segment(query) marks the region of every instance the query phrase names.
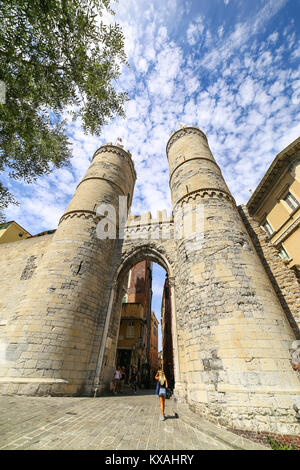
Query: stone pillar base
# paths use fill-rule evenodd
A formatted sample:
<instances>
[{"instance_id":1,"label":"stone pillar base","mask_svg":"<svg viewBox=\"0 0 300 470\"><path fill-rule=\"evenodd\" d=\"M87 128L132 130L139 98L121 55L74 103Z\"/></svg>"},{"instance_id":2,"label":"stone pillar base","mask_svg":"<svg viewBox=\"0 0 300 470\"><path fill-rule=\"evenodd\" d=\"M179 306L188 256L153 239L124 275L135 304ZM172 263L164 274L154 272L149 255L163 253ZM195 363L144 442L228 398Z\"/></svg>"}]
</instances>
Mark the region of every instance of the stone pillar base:
<instances>
[{"instance_id":1,"label":"stone pillar base","mask_svg":"<svg viewBox=\"0 0 300 470\"><path fill-rule=\"evenodd\" d=\"M200 394L197 401L194 400L192 393L188 395L187 402L191 410L208 420L216 424L232 429L270 433L296 435L300 435L300 423L297 419L294 404L300 409L300 395L298 390L273 390L273 392L258 390L247 391L236 388L234 392L232 391L225 393L221 393L214 391L202 392L203 396L201 401ZM204 392L207 395L205 400Z\"/></svg>"},{"instance_id":2,"label":"stone pillar base","mask_svg":"<svg viewBox=\"0 0 300 470\"><path fill-rule=\"evenodd\" d=\"M86 389L86 394L90 396L95 396L93 397L104 395L102 394L106 391L108 391L108 387L109 385L108 383L100 382L99 384L95 385L96 384L87 386Z\"/></svg>"},{"instance_id":3,"label":"stone pillar base","mask_svg":"<svg viewBox=\"0 0 300 470\"><path fill-rule=\"evenodd\" d=\"M0 395L16 395L39 396L77 396L81 394L82 390L82 386L79 384L71 384L67 381L62 379L44 378L12 377L0 377Z\"/></svg>"},{"instance_id":4,"label":"stone pillar base","mask_svg":"<svg viewBox=\"0 0 300 470\"><path fill-rule=\"evenodd\" d=\"M174 394L174 398L175 398L179 401L186 402L186 392L187 394L186 388L186 384L182 382L177 382L175 383Z\"/></svg>"}]
</instances>

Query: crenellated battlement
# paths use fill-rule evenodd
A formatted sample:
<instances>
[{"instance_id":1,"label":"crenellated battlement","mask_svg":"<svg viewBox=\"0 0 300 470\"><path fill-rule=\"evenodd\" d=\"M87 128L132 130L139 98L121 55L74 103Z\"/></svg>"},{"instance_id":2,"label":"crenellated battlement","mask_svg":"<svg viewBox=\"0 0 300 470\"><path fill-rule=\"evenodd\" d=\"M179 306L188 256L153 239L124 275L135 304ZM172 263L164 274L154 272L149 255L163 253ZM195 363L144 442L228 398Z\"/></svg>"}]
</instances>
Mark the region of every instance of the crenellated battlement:
<instances>
[{"instance_id":1,"label":"crenellated battlement","mask_svg":"<svg viewBox=\"0 0 300 470\"><path fill-rule=\"evenodd\" d=\"M160 224L167 223L173 223L173 216L168 216L167 214L167 210L166 209L162 210L158 210L154 219L150 211L141 213L141 215L129 215L127 221L126 226L145 225L151 224L152 225L160 223Z\"/></svg>"},{"instance_id":2,"label":"crenellated battlement","mask_svg":"<svg viewBox=\"0 0 300 470\"><path fill-rule=\"evenodd\" d=\"M129 150L125 150L123 145L118 143L114 144L110 142L108 142L96 150L92 158L92 163L96 157L102 153L104 153L108 152L112 154L115 154L122 158L125 158L129 164L130 167L134 178L136 181L136 172L131 152Z\"/></svg>"}]
</instances>

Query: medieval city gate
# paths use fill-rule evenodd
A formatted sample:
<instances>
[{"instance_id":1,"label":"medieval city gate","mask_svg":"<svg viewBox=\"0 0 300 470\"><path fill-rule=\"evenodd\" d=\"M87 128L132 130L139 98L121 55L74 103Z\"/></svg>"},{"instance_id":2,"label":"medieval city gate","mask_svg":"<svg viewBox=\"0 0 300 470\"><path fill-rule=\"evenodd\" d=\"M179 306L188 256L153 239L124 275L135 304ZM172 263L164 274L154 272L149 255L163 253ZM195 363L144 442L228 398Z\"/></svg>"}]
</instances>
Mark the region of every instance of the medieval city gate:
<instances>
[{"instance_id":1,"label":"medieval city gate","mask_svg":"<svg viewBox=\"0 0 300 470\"><path fill-rule=\"evenodd\" d=\"M299 404L300 390L299 376L291 367L289 347L295 336L255 249L220 170L209 148L206 136L197 127L184 127L170 136L167 146L173 214L169 219L163 211L153 220L149 214L128 217L124 237L119 237L120 220L116 220L116 237L98 239L97 228L106 217L98 208L103 202L119 212L120 197L126 198L129 209L132 199L136 175L131 155L118 145L106 144L95 152L91 165L82 179L53 236L49 238L35 270L9 313L5 333L1 336L5 357L1 364L0 391L34 395L93 395L96 387L99 392L110 379L114 364L120 318L121 301L128 269L146 257L162 265L166 270L171 281L173 338L175 370L175 396L184 400L209 419L231 427L297 434L298 430L293 404ZM200 208L201 229L197 233L194 222Z\"/></svg>"},{"instance_id":2,"label":"medieval city gate","mask_svg":"<svg viewBox=\"0 0 300 470\"><path fill-rule=\"evenodd\" d=\"M110 381L116 366L116 353L121 313L122 299L126 291L125 287L127 284L127 276L130 269L140 262L146 259L159 264L164 268L168 276L171 293L172 315L174 319L172 330L172 342L174 346L173 354L174 356L174 367L175 379L180 385L180 374L179 357L177 339L176 314L175 315L176 304L174 284L174 270L175 266L174 259L174 241L170 239L163 241L155 240L151 240L154 231L162 236L162 229L163 225L174 224L168 220L159 219L146 221L142 218L138 217L134 217L127 231L134 232L140 237L139 233L142 227L143 236L147 235L150 239L146 242L145 238L139 239L128 240L123 243L121 261L115 273L113 281L104 331L100 354L98 359L97 370L95 378L95 384L106 387L106 384ZM144 223L144 225L140 225L141 218Z\"/></svg>"}]
</instances>

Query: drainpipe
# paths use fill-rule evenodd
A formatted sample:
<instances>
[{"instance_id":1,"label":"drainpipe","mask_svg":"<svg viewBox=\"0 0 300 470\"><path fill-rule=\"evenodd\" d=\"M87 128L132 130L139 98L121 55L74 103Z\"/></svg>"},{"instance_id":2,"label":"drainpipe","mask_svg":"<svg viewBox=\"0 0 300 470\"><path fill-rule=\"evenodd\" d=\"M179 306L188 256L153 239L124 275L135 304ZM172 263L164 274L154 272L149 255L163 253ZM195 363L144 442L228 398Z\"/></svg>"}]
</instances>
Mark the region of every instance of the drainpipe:
<instances>
[{"instance_id":1,"label":"drainpipe","mask_svg":"<svg viewBox=\"0 0 300 470\"><path fill-rule=\"evenodd\" d=\"M177 330L176 312L175 297L175 283L174 278L169 278L169 284L171 292L171 305L172 325L172 329L173 349L174 367L175 389L176 387L176 383L181 383L180 369L179 356L177 336L178 335Z\"/></svg>"}]
</instances>

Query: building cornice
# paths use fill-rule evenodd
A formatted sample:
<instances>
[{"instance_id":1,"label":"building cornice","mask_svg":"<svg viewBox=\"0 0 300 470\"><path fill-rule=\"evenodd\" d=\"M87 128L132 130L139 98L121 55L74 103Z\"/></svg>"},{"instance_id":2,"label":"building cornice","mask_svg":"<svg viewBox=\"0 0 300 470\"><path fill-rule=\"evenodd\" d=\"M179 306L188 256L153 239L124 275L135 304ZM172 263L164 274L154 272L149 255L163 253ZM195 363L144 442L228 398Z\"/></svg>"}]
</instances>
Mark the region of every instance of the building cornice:
<instances>
[{"instance_id":1,"label":"building cornice","mask_svg":"<svg viewBox=\"0 0 300 470\"><path fill-rule=\"evenodd\" d=\"M285 241L300 225L300 217L297 218L276 240L272 241L273 244L278 247L281 243ZM271 238L270 236L270 240L272 240L273 237L274 239L273 233Z\"/></svg>"}]
</instances>

